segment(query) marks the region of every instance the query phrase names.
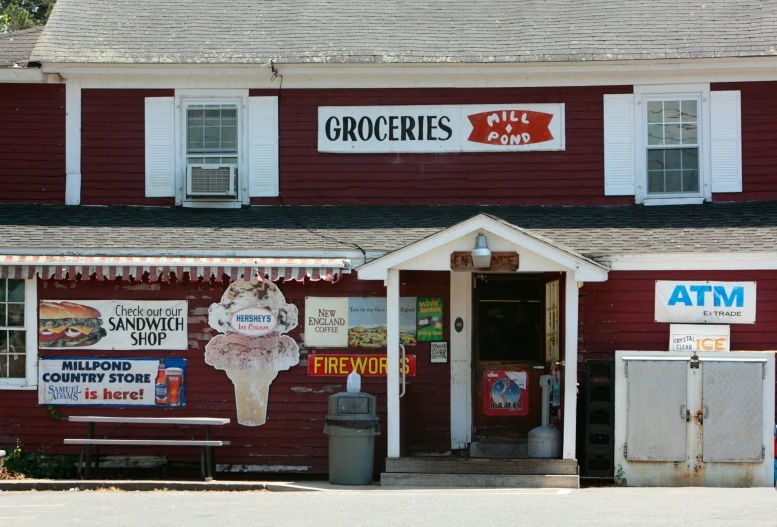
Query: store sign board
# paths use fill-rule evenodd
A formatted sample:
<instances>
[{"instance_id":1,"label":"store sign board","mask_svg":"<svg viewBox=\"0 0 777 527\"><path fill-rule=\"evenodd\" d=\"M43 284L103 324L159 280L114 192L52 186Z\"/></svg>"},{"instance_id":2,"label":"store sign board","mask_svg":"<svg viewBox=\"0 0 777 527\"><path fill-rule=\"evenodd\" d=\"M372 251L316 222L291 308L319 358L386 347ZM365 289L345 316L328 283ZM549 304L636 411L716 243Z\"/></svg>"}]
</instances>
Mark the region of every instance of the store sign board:
<instances>
[{"instance_id":1,"label":"store sign board","mask_svg":"<svg viewBox=\"0 0 777 527\"><path fill-rule=\"evenodd\" d=\"M516 252L493 252L491 258L490 267L483 269L475 268L473 261L471 251L456 251L451 253L451 270L456 271L474 271L481 270L505 272L513 272L519 269L519 254Z\"/></svg>"},{"instance_id":2,"label":"store sign board","mask_svg":"<svg viewBox=\"0 0 777 527\"><path fill-rule=\"evenodd\" d=\"M39 306L39 344L40 348L59 349L125 350L188 350L187 316L188 310L188 301L74 300L76 301L42 300Z\"/></svg>"},{"instance_id":3,"label":"store sign board","mask_svg":"<svg viewBox=\"0 0 777 527\"><path fill-rule=\"evenodd\" d=\"M417 341L443 341L443 298L418 298L417 313Z\"/></svg>"},{"instance_id":4,"label":"store sign board","mask_svg":"<svg viewBox=\"0 0 777 527\"><path fill-rule=\"evenodd\" d=\"M185 395L186 377L186 358L126 358L104 357L42 357L39 362L38 401L40 405L69 406L101 406L184 407L186 403Z\"/></svg>"},{"instance_id":5,"label":"store sign board","mask_svg":"<svg viewBox=\"0 0 777 527\"><path fill-rule=\"evenodd\" d=\"M528 414L529 409L528 371L521 371L488 370L483 372L484 414L488 416L523 416Z\"/></svg>"},{"instance_id":6,"label":"store sign board","mask_svg":"<svg viewBox=\"0 0 777 527\"><path fill-rule=\"evenodd\" d=\"M347 376L354 370L362 376L387 377L387 356L383 354L310 354L308 358L308 376ZM416 376L416 355L405 355L405 376Z\"/></svg>"},{"instance_id":7,"label":"store sign board","mask_svg":"<svg viewBox=\"0 0 777 527\"><path fill-rule=\"evenodd\" d=\"M720 351L725 352L730 351L730 325L700 325L670 324L670 334L669 351Z\"/></svg>"},{"instance_id":8,"label":"store sign board","mask_svg":"<svg viewBox=\"0 0 777 527\"><path fill-rule=\"evenodd\" d=\"M365 106L319 107L318 152L345 153L437 153L470 152L559 151L565 150L564 103L548 104L462 105L440 106Z\"/></svg>"},{"instance_id":9,"label":"store sign board","mask_svg":"<svg viewBox=\"0 0 777 527\"><path fill-rule=\"evenodd\" d=\"M756 282L674 281L656 281L655 292L655 321L660 322L736 324L755 323L756 311Z\"/></svg>"},{"instance_id":10,"label":"store sign board","mask_svg":"<svg viewBox=\"0 0 777 527\"><path fill-rule=\"evenodd\" d=\"M306 297L305 308L305 345L311 347L336 347L385 348L387 344L387 302L385 297ZM412 346L416 344L417 324L417 306L415 297L401 297L399 305L400 345Z\"/></svg>"}]
</instances>

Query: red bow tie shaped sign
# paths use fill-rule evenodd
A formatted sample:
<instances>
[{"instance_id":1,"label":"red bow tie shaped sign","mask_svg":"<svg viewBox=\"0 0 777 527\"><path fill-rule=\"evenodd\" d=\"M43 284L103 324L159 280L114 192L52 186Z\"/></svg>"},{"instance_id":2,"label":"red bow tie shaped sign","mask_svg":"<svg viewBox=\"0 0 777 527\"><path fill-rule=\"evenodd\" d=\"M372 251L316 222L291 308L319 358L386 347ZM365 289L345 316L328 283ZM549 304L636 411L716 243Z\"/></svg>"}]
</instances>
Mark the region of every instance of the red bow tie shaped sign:
<instances>
[{"instance_id":1,"label":"red bow tie shaped sign","mask_svg":"<svg viewBox=\"0 0 777 527\"><path fill-rule=\"evenodd\" d=\"M533 111L511 110L497 110L469 115L468 118L473 127L467 141L485 144L507 146L517 146L541 143L554 139L549 127L554 116L548 113Z\"/></svg>"}]
</instances>

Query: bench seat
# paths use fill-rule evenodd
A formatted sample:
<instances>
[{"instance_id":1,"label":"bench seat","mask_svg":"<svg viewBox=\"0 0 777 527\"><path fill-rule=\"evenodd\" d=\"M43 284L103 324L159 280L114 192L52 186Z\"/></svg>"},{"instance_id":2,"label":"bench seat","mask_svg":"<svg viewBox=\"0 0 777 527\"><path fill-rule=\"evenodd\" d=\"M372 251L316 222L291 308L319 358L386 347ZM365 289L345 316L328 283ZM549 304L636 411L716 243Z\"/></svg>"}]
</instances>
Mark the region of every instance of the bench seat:
<instances>
[{"instance_id":1,"label":"bench seat","mask_svg":"<svg viewBox=\"0 0 777 527\"><path fill-rule=\"evenodd\" d=\"M69 445L107 445L130 446L186 446L211 447L226 446L230 444L230 441L200 440L148 440L142 439L138 440L124 439L64 439L64 444Z\"/></svg>"}]
</instances>

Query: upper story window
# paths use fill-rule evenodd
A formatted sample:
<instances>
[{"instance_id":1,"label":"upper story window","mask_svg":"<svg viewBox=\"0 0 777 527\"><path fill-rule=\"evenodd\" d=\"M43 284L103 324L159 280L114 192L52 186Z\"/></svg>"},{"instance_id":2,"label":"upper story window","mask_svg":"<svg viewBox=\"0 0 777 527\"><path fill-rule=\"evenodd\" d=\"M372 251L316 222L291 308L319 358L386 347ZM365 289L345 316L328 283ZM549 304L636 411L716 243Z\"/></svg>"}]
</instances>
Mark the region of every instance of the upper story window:
<instances>
[{"instance_id":1,"label":"upper story window","mask_svg":"<svg viewBox=\"0 0 777 527\"><path fill-rule=\"evenodd\" d=\"M239 191L238 179L239 169L240 142L239 113L240 101L203 103L191 102L185 103L186 150L185 154L186 176L186 192L185 196L186 200L209 199L238 199Z\"/></svg>"},{"instance_id":2,"label":"upper story window","mask_svg":"<svg viewBox=\"0 0 777 527\"><path fill-rule=\"evenodd\" d=\"M649 100L646 105L647 117L647 196L700 195L699 145L699 120L698 115L699 99L667 100Z\"/></svg>"},{"instance_id":3,"label":"upper story window","mask_svg":"<svg viewBox=\"0 0 777 527\"><path fill-rule=\"evenodd\" d=\"M24 388L36 385L37 335L36 326L35 281L31 280L0 279L0 389L7 388Z\"/></svg>"},{"instance_id":4,"label":"upper story window","mask_svg":"<svg viewBox=\"0 0 777 527\"><path fill-rule=\"evenodd\" d=\"M250 197L277 197L279 188L278 173L278 117L277 96L249 97L249 90L177 90L174 97L146 97L145 139L146 177L146 197L174 197L176 203L186 206L235 207L250 203Z\"/></svg>"},{"instance_id":5,"label":"upper story window","mask_svg":"<svg viewBox=\"0 0 777 527\"><path fill-rule=\"evenodd\" d=\"M709 84L665 86L634 86L634 94L604 95L605 160L605 195L632 195L637 203L652 204L681 204L700 203L711 200L714 192L742 192L740 91L710 91Z\"/></svg>"}]
</instances>

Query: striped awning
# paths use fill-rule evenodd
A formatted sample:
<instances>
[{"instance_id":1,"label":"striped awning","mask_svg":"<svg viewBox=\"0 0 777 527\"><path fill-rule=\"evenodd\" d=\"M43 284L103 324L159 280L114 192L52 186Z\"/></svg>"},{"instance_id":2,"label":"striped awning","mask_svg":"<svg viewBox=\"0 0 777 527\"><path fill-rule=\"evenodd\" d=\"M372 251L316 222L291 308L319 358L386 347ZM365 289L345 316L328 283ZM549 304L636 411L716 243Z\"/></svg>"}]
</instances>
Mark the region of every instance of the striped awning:
<instances>
[{"instance_id":1,"label":"striped awning","mask_svg":"<svg viewBox=\"0 0 777 527\"><path fill-rule=\"evenodd\" d=\"M234 280L269 279L274 281L279 279L303 281L306 277L312 280L336 281L342 270L350 269L350 261L346 259L314 258L205 258L183 257L134 257L21 255L0 255L0 278L21 279L30 279L38 275L41 279L74 280L79 274L83 279L95 275L99 279L133 278L139 282L148 273L151 281L165 281L173 272L180 280L186 272L193 279L202 277L208 279L212 276L220 280L224 274Z\"/></svg>"}]
</instances>

